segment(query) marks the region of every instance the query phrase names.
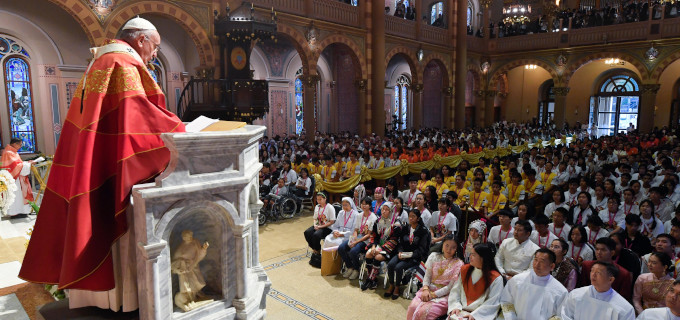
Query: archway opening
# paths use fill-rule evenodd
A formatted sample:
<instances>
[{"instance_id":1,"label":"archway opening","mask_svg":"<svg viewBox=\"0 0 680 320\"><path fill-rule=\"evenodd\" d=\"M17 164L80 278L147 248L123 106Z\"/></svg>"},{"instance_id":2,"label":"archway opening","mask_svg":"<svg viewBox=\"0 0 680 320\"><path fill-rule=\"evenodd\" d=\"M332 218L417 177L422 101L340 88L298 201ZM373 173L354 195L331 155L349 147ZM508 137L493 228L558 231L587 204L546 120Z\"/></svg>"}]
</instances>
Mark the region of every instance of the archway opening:
<instances>
[{"instance_id":1,"label":"archway opening","mask_svg":"<svg viewBox=\"0 0 680 320\"><path fill-rule=\"evenodd\" d=\"M555 100L554 87L554 81L551 79L544 82L541 86L539 90L538 120L539 124L547 124L551 123L554 119Z\"/></svg>"},{"instance_id":2,"label":"archway opening","mask_svg":"<svg viewBox=\"0 0 680 320\"><path fill-rule=\"evenodd\" d=\"M413 89L416 84L412 75L415 73L410 64L407 56L402 54L396 54L389 62L386 69L385 109L386 115L386 123L388 127L394 130L405 130L416 126L414 116L417 111L413 110L413 103L416 96Z\"/></svg>"},{"instance_id":3,"label":"archway opening","mask_svg":"<svg viewBox=\"0 0 680 320\"><path fill-rule=\"evenodd\" d=\"M625 133L629 127L637 128L638 124L640 97L639 81L628 71L619 69L615 69L602 76L602 80L598 82L597 90L591 99L589 115L589 123L597 125L597 136L612 135L620 133Z\"/></svg>"}]
</instances>

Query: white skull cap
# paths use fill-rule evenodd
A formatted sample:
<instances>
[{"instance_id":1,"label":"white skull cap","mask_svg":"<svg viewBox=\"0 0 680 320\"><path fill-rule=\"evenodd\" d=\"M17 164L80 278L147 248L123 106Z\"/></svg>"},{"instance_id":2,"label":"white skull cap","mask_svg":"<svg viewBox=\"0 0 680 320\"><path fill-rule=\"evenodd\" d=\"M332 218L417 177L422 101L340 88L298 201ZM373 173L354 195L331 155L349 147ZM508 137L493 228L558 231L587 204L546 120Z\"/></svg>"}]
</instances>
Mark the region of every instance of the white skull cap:
<instances>
[{"instance_id":1,"label":"white skull cap","mask_svg":"<svg viewBox=\"0 0 680 320\"><path fill-rule=\"evenodd\" d=\"M149 21L145 19L138 16L137 17L130 19L122 28L122 30L134 29L137 30L152 30L157 31L156 27Z\"/></svg>"}]
</instances>

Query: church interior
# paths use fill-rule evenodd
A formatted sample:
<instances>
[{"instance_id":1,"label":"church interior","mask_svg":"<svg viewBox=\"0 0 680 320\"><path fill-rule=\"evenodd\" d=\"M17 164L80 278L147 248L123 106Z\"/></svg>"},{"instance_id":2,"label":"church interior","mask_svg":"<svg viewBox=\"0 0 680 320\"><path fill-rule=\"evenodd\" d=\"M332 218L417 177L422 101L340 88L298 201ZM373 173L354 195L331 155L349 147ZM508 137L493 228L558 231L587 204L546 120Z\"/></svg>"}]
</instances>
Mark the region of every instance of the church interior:
<instances>
[{"instance_id":1,"label":"church interior","mask_svg":"<svg viewBox=\"0 0 680 320\"><path fill-rule=\"evenodd\" d=\"M247 0L2 0L0 7L0 107L0 141L6 146L15 136L24 142L19 154L25 159L55 155L65 119L92 57L90 49L118 36L122 25L136 16L149 20L162 36L156 56L149 62L149 72L165 95L166 108L186 122L202 99L221 99L213 84L230 77L228 65L245 58L244 77L259 84L249 115L243 108L240 120L265 127L264 137L312 139L331 133L350 137L383 136L391 132L424 129L438 130L488 128L497 123L531 123L538 127L596 127L598 137L626 132L630 125L644 133L660 128L677 128L680 123L680 14L678 1L550 0ZM395 301L384 298L382 284L374 291L361 291L356 281L346 281L341 275L323 276L307 262L312 254L302 234L310 225L314 211L307 206L300 216L267 223L259 228L259 260L272 284L265 301L268 319L355 319L360 317L405 319L410 300L402 298ZM17 277L37 215L14 218L3 217L0 221L0 319L40 319L36 307L55 301L52 292ZM262 21L264 36L252 34L242 56L237 57L225 46L231 36L218 29L221 17ZM34 192L44 191L44 170L39 168L31 176ZM400 181L399 190L407 188L408 180Z\"/></svg>"}]
</instances>

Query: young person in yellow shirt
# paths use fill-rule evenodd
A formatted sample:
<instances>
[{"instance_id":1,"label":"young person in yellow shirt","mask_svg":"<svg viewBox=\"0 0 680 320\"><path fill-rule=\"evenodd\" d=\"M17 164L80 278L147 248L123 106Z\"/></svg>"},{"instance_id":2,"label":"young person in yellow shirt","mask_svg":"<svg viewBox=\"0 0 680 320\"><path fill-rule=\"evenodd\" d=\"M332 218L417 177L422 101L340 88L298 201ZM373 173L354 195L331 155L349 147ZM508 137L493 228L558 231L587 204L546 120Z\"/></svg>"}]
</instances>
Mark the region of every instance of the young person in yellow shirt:
<instances>
[{"instance_id":1,"label":"young person in yellow shirt","mask_svg":"<svg viewBox=\"0 0 680 320\"><path fill-rule=\"evenodd\" d=\"M482 212L482 208L485 204L485 200L488 196L488 193L482 190L483 178L478 178L473 181L473 190L469 196L470 200L469 199L470 208L477 212Z\"/></svg>"},{"instance_id":2,"label":"young person in yellow shirt","mask_svg":"<svg viewBox=\"0 0 680 320\"><path fill-rule=\"evenodd\" d=\"M486 215L487 219L493 220L494 222L498 222L498 217L496 216L499 211L505 208L507 202L507 198L501 192L501 184L500 180L495 180L492 184L491 193L487 195L485 199Z\"/></svg>"},{"instance_id":3,"label":"young person in yellow shirt","mask_svg":"<svg viewBox=\"0 0 680 320\"><path fill-rule=\"evenodd\" d=\"M426 187L434 184L435 183L430 180L430 173L428 169L423 169L420 174L420 179L418 180L417 187L418 191L423 192Z\"/></svg>"},{"instance_id":4,"label":"young person in yellow shirt","mask_svg":"<svg viewBox=\"0 0 680 320\"><path fill-rule=\"evenodd\" d=\"M454 184L450 186L449 190L455 191L458 196L455 202L457 205L462 206L465 202L469 200L469 191L465 185L466 181L464 176L461 174L456 175Z\"/></svg>"},{"instance_id":5,"label":"young person in yellow shirt","mask_svg":"<svg viewBox=\"0 0 680 320\"><path fill-rule=\"evenodd\" d=\"M516 211L516 207L520 201L524 199L525 193L525 187L521 183L521 175L516 171L511 171L511 177L512 179L510 184L506 187L505 191L505 195L507 199L508 203L508 207L514 211Z\"/></svg>"},{"instance_id":6,"label":"young person in yellow shirt","mask_svg":"<svg viewBox=\"0 0 680 320\"><path fill-rule=\"evenodd\" d=\"M444 182L444 177L442 173L438 171L435 175L435 182L431 185L435 188L438 198L442 197L443 193L447 192L450 188L448 184Z\"/></svg>"}]
</instances>

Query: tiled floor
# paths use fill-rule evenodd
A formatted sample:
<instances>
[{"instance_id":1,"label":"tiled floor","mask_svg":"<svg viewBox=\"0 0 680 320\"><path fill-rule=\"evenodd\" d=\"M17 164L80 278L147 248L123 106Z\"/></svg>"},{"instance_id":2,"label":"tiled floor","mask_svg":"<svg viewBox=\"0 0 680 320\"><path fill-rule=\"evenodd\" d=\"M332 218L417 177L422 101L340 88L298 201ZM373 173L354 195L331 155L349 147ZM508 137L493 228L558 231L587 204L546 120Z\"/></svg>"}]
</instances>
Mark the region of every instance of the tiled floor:
<instances>
[{"instance_id":1,"label":"tiled floor","mask_svg":"<svg viewBox=\"0 0 680 320\"><path fill-rule=\"evenodd\" d=\"M366 307L371 309L371 319L405 319L406 309L410 301L401 298L395 301L383 299L383 289L360 291L357 281L349 281L339 276L330 276L322 277L319 270L310 266L306 254L307 245L302 234L311 224L311 214L307 212L301 217L266 224L260 228L260 260L268 274L272 283L272 289L267 298L267 309L268 319L355 319L361 315L365 316ZM16 277L25 251L26 233L34 224L35 216L26 218L0 221L0 289L24 282ZM0 319L26 319L21 317L12 318L4 316L0 310ZM15 309L11 314L21 315L24 309ZM4 300L0 300L1 308Z\"/></svg>"}]
</instances>

